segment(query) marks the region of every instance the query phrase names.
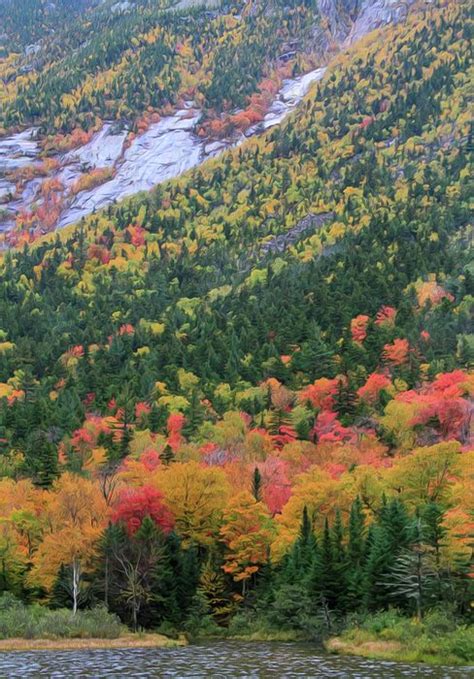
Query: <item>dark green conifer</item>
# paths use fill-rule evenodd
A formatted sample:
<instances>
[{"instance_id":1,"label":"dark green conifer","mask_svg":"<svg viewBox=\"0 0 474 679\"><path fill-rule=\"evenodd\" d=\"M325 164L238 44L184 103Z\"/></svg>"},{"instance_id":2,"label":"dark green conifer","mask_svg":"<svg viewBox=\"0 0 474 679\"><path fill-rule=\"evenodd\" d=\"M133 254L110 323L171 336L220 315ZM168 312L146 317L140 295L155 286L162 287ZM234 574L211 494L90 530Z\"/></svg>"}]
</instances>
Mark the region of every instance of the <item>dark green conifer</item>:
<instances>
[{"instance_id":1,"label":"dark green conifer","mask_svg":"<svg viewBox=\"0 0 474 679\"><path fill-rule=\"evenodd\" d=\"M262 477L258 467L255 467L252 479L252 493L254 497L256 502L261 502L262 498Z\"/></svg>"}]
</instances>

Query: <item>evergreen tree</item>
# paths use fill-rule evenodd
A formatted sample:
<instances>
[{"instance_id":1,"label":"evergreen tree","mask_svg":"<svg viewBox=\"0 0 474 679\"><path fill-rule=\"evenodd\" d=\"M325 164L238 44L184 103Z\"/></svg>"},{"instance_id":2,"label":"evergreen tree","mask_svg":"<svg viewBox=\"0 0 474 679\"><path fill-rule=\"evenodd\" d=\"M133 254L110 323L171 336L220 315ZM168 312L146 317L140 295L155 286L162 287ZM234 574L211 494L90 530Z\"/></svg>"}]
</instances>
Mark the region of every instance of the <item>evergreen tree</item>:
<instances>
[{"instance_id":1,"label":"evergreen tree","mask_svg":"<svg viewBox=\"0 0 474 679\"><path fill-rule=\"evenodd\" d=\"M148 416L148 425L150 429L154 434L158 432L165 427L166 423L166 419L167 413L165 408L161 409L154 401L150 412Z\"/></svg>"},{"instance_id":2,"label":"evergreen tree","mask_svg":"<svg viewBox=\"0 0 474 679\"><path fill-rule=\"evenodd\" d=\"M358 609L362 602L364 589L364 569L366 553L365 532L365 519L360 498L356 498L351 507L348 529L348 536L347 559L348 566L347 583L347 593L348 607L352 610Z\"/></svg>"},{"instance_id":3,"label":"evergreen tree","mask_svg":"<svg viewBox=\"0 0 474 679\"><path fill-rule=\"evenodd\" d=\"M51 485L58 474L58 455L56 447L48 438L48 434L43 431L35 430L29 436L25 445L25 464L33 475L34 482L39 486L47 488Z\"/></svg>"},{"instance_id":4,"label":"evergreen tree","mask_svg":"<svg viewBox=\"0 0 474 679\"><path fill-rule=\"evenodd\" d=\"M183 435L187 438L189 438L196 433L203 422L205 418L205 410L202 404L198 391L195 388L192 393L189 405L185 412L185 424L183 428Z\"/></svg>"},{"instance_id":5,"label":"evergreen tree","mask_svg":"<svg viewBox=\"0 0 474 679\"><path fill-rule=\"evenodd\" d=\"M329 632L332 630L334 622L334 614L335 610L338 605L338 598L341 592L339 574L335 568L334 559L334 547L328 520L325 521L323 534L320 545L316 553L309 576L309 593L311 597L313 610L316 614L320 613Z\"/></svg>"},{"instance_id":6,"label":"evergreen tree","mask_svg":"<svg viewBox=\"0 0 474 679\"><path fill-rule=\"evenodd\" d=\"M356 410L356 395L353 389L347 384L343 380L339 380L338 383L337 391L334 398L334 409L339 415L343 423L349 423L350 419L354 414Z\"/></svg>"},{"instance_id":7,"label":"evergreen tree","mask_svg":"<svg viewBox=\"0 0 474 679\"><path fill-rule=\"evenodd\" d=\"M437 568L440 569L441 563L440 553L447 533L446 529L443 525L444 515L445 513L441 506L433 502L431 502L421 509L420 514L424 541L433 548Z\"/></svg>"},{"instance_id":8,"label":"evergreen tree","mask_svg":"<svg viewBox=\"0 0 474 679\"><path fill-rule=\"evenodd\" d=\"M410 538L411 523L405 506L400 500L394 499L387 503L384 497L379 519L380 524L385 530L390 543L390 549L393 554L409 544Z\"/></svg>"},{"instance_id":9,"label":"evergreen tree","mask_svg":"<svg viewBox=\"0 0 474 679\"><path fill-rule=\"evenodd\" d=\"M348 564L346 552L343 542L344 538L344 529L340 512L338 509L332 530L331 535L333 554L333 558L332 562L334 572L333 576L334 596L334 608L342 613L347 607L347 595L348 577L347 568Z\"/></svg>"},{"instance_id":10,"label":"evergreen tree","mask_svg":"<svg viewBox=\"0 0 474 679\"><path fill-rule=\"evenodd\" d=\"M387 593L383 583L394 563L396 557L393 551L393 545L385 528L380 525L376 525L369 531L368 542L368 548L367 559L364 570L364 585L363 589L364 599L364 606L371 610L384 609L387 605Z\"/></svg>"},{"instance_id":11,"label":"evergreen tree","mask_svg":"<svg viewBox=\"0 0 474 679\"><path fill-rule=\"evenodd\" d=\"M167 466L171 464L175 457L173 450L169 444L167 443L162 451L159 456L162 462Z\"/></svg>"},{"instance_id":12,"label":"evergreen tree","mask_svg":"<svg viewBox=\"0 0 474 679\"><path fill-rule=\"evenodd\" d=\"M256 502L261 502L262 498L262 479L261 474L258 467L255 467L252 479L252 494L254 497Z\"/></svg>"},{"instance_id":13,"label":"evergreen tree","mask_svg":"<svg viewBox=\"0 0 474 679\"><path fill-rule=\"evenodd\" d=\"M348 529L348 561L352 567L360 567L363 562L365 554L365 538L364 534L365 524L365 519L362 502L358 496L351 506Z\"/></svg>"},{"instance_id":14,"label":"evergreen tree","mask_svg":"<svg viewBox=\"0 0 474 679\"><path fill-rule=\"evenodd\" d=\"M421 517L417 516L413 524L412 540L408 548L404 548L397 557L384 582L389 596L394 600L400 601L407 606L410 611L412 601L418 620L422 619L429 599L437 588L438 582L436 563L432 548L424 542L423 528Z\"/></svg>"},{"instance_id":15,"label":"evergreen tree","mask_svg":"<svg viewBox=\"0 0 474 679\"><path fill-rule=\"evenodd\" d=\"M49 606L54 609L61 608L71 609L73 602L70 589L70 583L72 579L70 571L71 569L62 564L56 577L49 599Z\"/></svg>"}]
</instances>

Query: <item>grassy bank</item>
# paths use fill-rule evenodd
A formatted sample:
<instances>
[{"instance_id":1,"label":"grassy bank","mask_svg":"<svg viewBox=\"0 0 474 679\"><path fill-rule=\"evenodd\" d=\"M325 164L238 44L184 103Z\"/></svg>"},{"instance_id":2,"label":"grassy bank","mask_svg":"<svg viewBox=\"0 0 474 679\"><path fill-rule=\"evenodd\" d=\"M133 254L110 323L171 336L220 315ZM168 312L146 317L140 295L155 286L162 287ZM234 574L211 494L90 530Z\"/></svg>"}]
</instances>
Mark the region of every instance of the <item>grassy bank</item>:
<instances>
[{"instance_id":1,"label":"grassy bank","mask_svg":"<svg viewBox=\"0 0 474 679\"><path fill-rule=\"evenodd\" d=\"M255 611L244 611L235 615L227 628L219 627L209 615L195 615L181 633L172 626L163 625L155 632L133 634L118 618L103 607L81 610L74 614L68 609L52 610L37 604L28 606L8 595L0 596L0 652L7 651L136 648L142 647L171 648L187 645L188 640L241 640L249 642L310 642L321 649L323 644L328 652L346 655L356 655L374 659L413 663L425 663L443 665L474 665L474 627L468 625L447 610L434 610L427 614L422 622L402 615L394 610L352 618L351 624L334 618L333 627L338 633L328 639L326 627L321 619L304 616L289 624L282 619L279 624L269 616L255 615Z\"/></svg>"},{"instance_id":2,"label":"grassy bank","mask_svg":"<svg viewBox=\"0 0 474 679\"><path fill-rule=\"evenodd\" d=\"M173 648L188 645L184 637L175 640L160 634L148 633L150 634L125 634L114 639L100 638L59 638L37 639L12 638L0 640L0 652L15 651L48 650L114 649L135 648Z\"/></svg>"},{"instance_id":3,"label":"grassy bank","mask_svg":"<svg viewBox=\"0 0 474 679\"><path fill-rule=\"evenodd\" d=\"M252 632L248 634L235 634L227 635L225 639L232 640L239 640L255 642L283 642L281 643L308 641L308 637L292 630L267 630L263 629L261 630Z\"/></svg>"},{"instance_id":4,"label":"grassy bank","mask_svg":"<svg viewBox=\"0 0 474 679\"><path fill-rule=\"evenodd\" d=\"M349 627L337 637L333 637L325 642L325 649L332 653L361 656L373 659L389 660L412 663L413 662L437 665L468 665L474 663L474 627L465 625L457 626L442 613L430 613L423 622L403 617L393 612L387 612L370 617L358 626Z\"/></svg>"},{"instance_id":5,"label":"grassy bank","mask_svg":"<svg viewBox=\"0 0 474 679\"><path fill-rule=\"evenodd\" d=\"M81 610L74 614L68 609L51 610L37 604L28 607L20 601L8 595L3 595L0 599L0 651L52 650L92 648L174 647L186 645L187 641L183 635L171 639L164 634L150 633L140 633L134 634L114 615L110 613L103 607L98 607L88 610Z\"/></svg>"},{"instance_id":6,"label":"grassy bank","mask_svg":"<svg viewBox=\"0 0 474 679\"><path fill-rule=\"evenodd\" d=\"M309 634L307 630L298 629L287 626L277 626L270 621L260 616L247 613L236 614L231 620L228 628L224 628L213 625L201 626L191 634L192 637L199 638L224 638L230 641L234 640L256 642L290 642L307 641L315 638Z\"/></svg>"}]
</instances>

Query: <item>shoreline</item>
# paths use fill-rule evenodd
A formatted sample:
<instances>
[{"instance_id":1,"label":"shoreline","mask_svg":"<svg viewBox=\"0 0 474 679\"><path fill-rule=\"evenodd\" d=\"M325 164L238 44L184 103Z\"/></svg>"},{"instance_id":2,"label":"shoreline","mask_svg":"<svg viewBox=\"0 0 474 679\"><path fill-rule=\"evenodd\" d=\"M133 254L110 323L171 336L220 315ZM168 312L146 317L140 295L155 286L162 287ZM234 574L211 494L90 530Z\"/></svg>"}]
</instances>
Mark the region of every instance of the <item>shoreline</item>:
<instances>
[{"instance_id":1,"label":"shoreline","mask_svg":"<svg viewBox=\"0 0 474 679\"><path fill-rule=\"evenodd\" d=\"M373 638L362 642L349 641L337 636L318 644L301 635L279 633L271 634L267 632L263 634L255 633L248 635L236 635L224 637L198 637L193 642L208 641L243 641L251 643L315 643L324 654L351 657L360 657L378 661L386 661L421 666L460 667L473 668L466 661L455 655L445 657L420 653L397 641L382 640ZM13 652L98 650L146 648L166 649L181 648L194 644L181 634L176 640L157 633L130 633L113 639L101 638L50 638L28 639L20 638L0 639L0 658L2 653Z\"/></svg>"},{"instance_id":2,"label":"shoreline","mask_svg":"<svg viewBox=\"0 0 474 679\"><path fill-rule=\"evenodd\" d=\"M459 656L452 654L446 656L421 651L395 640L385 640L373 638L365 641L354 642L337 636L330 638L323 643L324 651L331 655L338 655L346 657L353 656L379 661L387 661L411 665L439 667L465 667L469 669L474 667Z\"/></svg>"},{"instance_id":3,"label":"shoreline","mask_svg":"<svg viewBox=\"0 0 474 679\"><path fill-rule=\"evenodd\" d=\"M365 638L355 639L345 638L345 634L317 640L300 632L285 630L267 631L255 631L248 634L235 634L218 637L202 637L195 639L206 641L221 640L230 642L235 641L242 641L252 643L282 643L311 644L327 655L338 655L348 657L360 657L376 661L386 661L419 666L445 667L465 667L471 669L474 665L459 654L452 652L434 652L432 648L421 649L398 640L392 639L384 639L371 635L366 635Z\"/></svg>"},{"instance_id":4,"label":"shoreline","mask_svg":"<svg viewBox=\"0 0 474 679\"><path fill-rule=\"evenodd\" d=\"M185 637L181 636L177 639L172 639L161 634L131 634L111 639L103 638L54 638L28 639L20 638L0 639L0 653L16 651L21 652L47 650L45 651L74 650L115 649L148 648L174 648L187 646L188 642Z\"/></svg>"}]
</instances>

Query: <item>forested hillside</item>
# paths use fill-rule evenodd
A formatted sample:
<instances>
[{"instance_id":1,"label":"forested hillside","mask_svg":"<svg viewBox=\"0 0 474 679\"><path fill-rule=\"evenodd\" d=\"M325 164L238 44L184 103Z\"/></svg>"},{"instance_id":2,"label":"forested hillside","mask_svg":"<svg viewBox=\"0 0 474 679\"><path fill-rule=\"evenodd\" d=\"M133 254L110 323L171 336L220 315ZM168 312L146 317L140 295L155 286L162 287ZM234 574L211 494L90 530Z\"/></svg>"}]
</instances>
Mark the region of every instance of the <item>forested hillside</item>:
<instances>
[{"instance_id":1,"label":"forested hillside","mask_svg":"<svg viewBox=\"0 0 474 679\"><path fill-rule=\"evenodd\" d=\"M362 4L344 0L336 6L323 0L285 4L282 0L191 3L148 0L81 3L67 14L60 7L35 0L32 6L20 4L4 11L6 32L0 35L0 76L4 84L0 91L0 249L5 241L10 245L27 236L29 240L74 222L100 208L174 177L226 148L279 122L288 110L294 108L330 58L347 44L384 23L402 21L414 2L365 0ZM26 45L30 23L40 32L35 41ZM16 33L12 22L27 35Z\"/></svg>"},{"instance_id":2,"label":"forested hillside","mask_svg":"<svg viewBox=\"0 0 474 679\"><path fill-rule=\"evenodd\" d=\"M104 119L137 120L142 114L161 111L187 97L193 97L212 113L245 105L248 96L258 92L259 85L284 61L277 59L293 45L292 57L301 52L301 59L292 66L296 70L305 64L304 55L311 32L318 23L317 5L313 0L288 7L280 0L274 0L266 6L245 7L242 3L232 2L222 9L206 9L204 2L194 9L174 7L173 3L142 0L137 3L102 3L77 17L73 30L61 28L46 39L30 46L25 56L11 48L0 65L0 75L6 84L0 99L0 119L6 129L25 124L40 124L44 132L70 132L78 128L86 131L98 127ZM6 42L5 48L16 44L13 38ZM312 57L308 49L307 59Z\"/></svg>"},{"instance_id":3,"label":"forested hillside","mask_svg":"<svg viewBox=\"0 0 474 679\"><path fill-rule=\"evenodd\" d=\"M1 0L0 7L1 44L5 53L18 53L20 49L30 45L41 39L50 37L60 28L69 27L76 21L83 11L98 4L101 0L57 0L53 3L46 0L23 0L19 3L15 0Z\"/></svg>"},{"instance_id":4,"label":"forested hillside","mask_svg":"<svg viewBox=\"0 0 474 679\"><path fill-rule=\"evenodd\" d=\"M348 616L393 607L420 618L440 605L466 621L472 602L473 394L474 335L473 331L474 279L468 181L471 153L469 87L472 76L470 3L451 1L424 6L404 22L372 33L332 60L324 77L287 122L180 177L57 233L5 253L0 270L0 515L2 520L0 587L28 601L40 599L55 605L87 606L103 601L132 625L195 630L198 624L243 631L250 617L279 628L314 633L333 632ZM66 131L94 115L128 105L128 82L136 105L188 85L215 110L252 93L263 76L280 10L247 15L236 27L198 12L186 23L173 13L155 31L181 36L176 60L193 60L201 83L182 83L163 42L160 88L147 79L148 39L137 45L133 60L115 61L99 40L84 47L84 63L97 58L101 74L87 77L78 60L13 85L3 103L8 126L37 117ZM298 4L281 30L286 38L303 33L314 8ZM61 101L53 94L67 82L80 95ZM236 64L248 77L226 79ZM144 554L139 569L126 568ZM204 45L218 42L210 57ZM120 35L126 41L126 17Z\"/></svg>"}]
</instances>

